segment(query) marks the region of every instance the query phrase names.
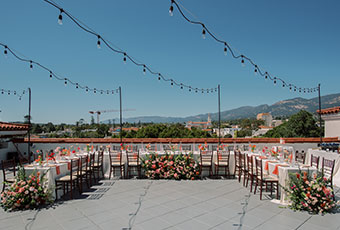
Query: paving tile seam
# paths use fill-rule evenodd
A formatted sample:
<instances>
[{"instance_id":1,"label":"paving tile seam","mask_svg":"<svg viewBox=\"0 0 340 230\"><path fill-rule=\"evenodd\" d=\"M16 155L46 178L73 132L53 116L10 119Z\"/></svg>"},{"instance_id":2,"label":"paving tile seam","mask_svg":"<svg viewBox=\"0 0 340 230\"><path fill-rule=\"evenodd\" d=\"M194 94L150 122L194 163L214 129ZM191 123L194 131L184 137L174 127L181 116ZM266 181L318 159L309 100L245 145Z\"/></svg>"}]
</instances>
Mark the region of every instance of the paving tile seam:
<instances>
[{"instance_id":1,"label":"paving tile seam","mask_svg":"<svg viewBox=\"0 0 340 230\"><path fill-rule=\"evenodd\" d=\"M86 215L81 211L83 210L81 210L77 207L76 207L71 204L71 206L75 208L77 211L78 209L78 211L82 216L83 214L83 218L85 218L91 222L93 224L100 229L103 229L93 221L91 220L93 219L91 219ZM76 219L80 219L82 218L78 218Z\"/></svg>"}]
</instances>

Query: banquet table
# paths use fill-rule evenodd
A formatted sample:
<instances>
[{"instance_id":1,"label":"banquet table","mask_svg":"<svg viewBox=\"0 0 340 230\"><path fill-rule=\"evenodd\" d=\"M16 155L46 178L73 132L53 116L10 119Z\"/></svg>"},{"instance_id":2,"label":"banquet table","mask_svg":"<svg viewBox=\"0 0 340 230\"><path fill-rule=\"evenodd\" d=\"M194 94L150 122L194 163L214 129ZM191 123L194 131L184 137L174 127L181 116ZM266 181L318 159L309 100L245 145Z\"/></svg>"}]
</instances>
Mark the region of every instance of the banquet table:
<instances>
[{"instance_id":1,"label":"banquet table","mask_svg":"<svg viewBox=\"0 0 340 230\"><path fill-rule=\"evenodd\" d=\"M317 170L315 167L311 167L307 165L297 165L299 164L293 165L286 162L282 162L278 161L274 162L270 160L264 160L264 165L268 161L266 170L264 170L267 174L276 178L278 178L280 188L279 189L280 199L279 203L282 204L288 204L289 202L287 199L287 195L285 190L280 187L286 187L288 185L289 177L291 173L304 172L308 172L310 176L317 172Z\"/></svg>"},{"instance_id":2,"label":"banquet table","mask_svg":"<svg viewBox=\"0 0 340 230\"><path fill-rule=\"evenodd\" d=\"M45 181L44 185L47 189L51 191L52 195L53 198L57 198L55 196L55 180L61 177L66 175L69 171L67 163L45 163L41 165L42 166L36 164L32 164L24 166L25 171L26 175L30 175L34 173L35 174L39 172L41 176L45 174Z\"/></svg>"},{"instance_id":3,"label":"banquet table","mask_svg":"<svg viewBox=\"0 0 340 230\"><path fill-rule=\"evenodd\" d=\"M305 163L309 165L310 165L311 159L311 155L320 157L319 164L319 168L323 167L322 166L322 158L328 159L331 160L335 160L335 163L333 175L333 185L340 187L340 154L339 154L335 152L330 152L322 150L314 149L308 149L305 159Z\"/></svg>"}]
</instances>

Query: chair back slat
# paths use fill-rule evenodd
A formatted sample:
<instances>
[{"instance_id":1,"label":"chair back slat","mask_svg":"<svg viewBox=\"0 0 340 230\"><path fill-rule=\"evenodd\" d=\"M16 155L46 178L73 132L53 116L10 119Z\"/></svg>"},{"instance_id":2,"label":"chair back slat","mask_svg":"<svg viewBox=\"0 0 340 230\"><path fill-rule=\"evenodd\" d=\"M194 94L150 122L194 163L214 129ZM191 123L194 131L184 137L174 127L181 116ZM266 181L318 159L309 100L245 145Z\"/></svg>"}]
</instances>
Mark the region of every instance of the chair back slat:
<instances>
[{"instance_id":1,"label":"chair back slat","mask_svg":"<svg viewBox=\"0 0 340 230\"><path fill-rule=\"evenodd\" d=\"M312 167L316 167L318 170L319 166L319 161L320 157L319 156L315 156L311 155L311 165Z\"/></svg>"},{"instance_id":2,"label":"chair back slat","mask_svg":"<svg viewBox=\"0 0 340 230\"><path fill-rule=\"evenodd\" d=\"M335 162L335 160L331 160L323 158L322 163L322 172L323 176L331 180L331 181L333 185L333 177Z\"/></svg>"},{"instance_id":3,"label":"chair back slat","mask_svg":"<svg viewBox=\"0 0 340 230\"><path fill-rule=\"evenodd\" d=\"M204 151L200 150L200 158L201 164L203 164L208 165L206 164L212 165L213 153L214 152L206 150Z\"/></svg>"},{"instance_id":4,"label":"chair back slat","mask_svg":"<svg viewBox=\"0 0 340 230\"><path fill-rule=\"evenodd\" d=\"M12 175L10 176L16 176L16 165L15 158L14 158L10 160L3 160L1 161L1 165L3 173L3 178L6 179L6 176Z\"/></svg>"},{"instance_id":5,"label":"chair back slat","mask_svg":"<svg viewBox=\"0 0 340 230\"><path fill-rule=\"evenodd\" d=\"M98 165L98 166L102 166L103 164L103 159L104 151L102 150L97 153L97 158L95 163L99 164Z\"/></svg>"},{"instance_id":6,"label":"chair back slat","mask_svg":"<svg viewBox=\"0 0 340 230\"><path fill-rule=\"evenodd\" d=\"M230 154L230 152L225 150L221 150L223 151L217 151L217 161L218 165L221 163L225 163L229 164Z\"/></svg>"},{"instance_id":7,"label":"chair back slat","mask_svg":"<svg viewBox=\"0 0 340 230\"><path fill-rule=\"evenodd\" d=\"M122 152L120 151L112 151L109 153L110 157L110 163L111 165L115 163L117 164L118 162L121 166L122 162Z\"/></svg>"},{"instance_id":8,"label":"chair back slat","mask_svg":"<svg viewBox=\"0 0 340 230\"><path fill-rule=\"evenodd\" d=\"M256 173L257 177L260 177L262 181L263 177L263 170L262 163L262 159L256 158L255 158L256 166Z\"/></svg>"},{"instance_id":9,"label":"chair back slat","mask_svg":"<svg viewBox=\"0 0 340 230\"><path fill-rule=\"evenodd\" d=\"M139 151L134 151L130 152L128 151L126 152L127 158L126 157L128 165L132 163L135 164L137 164L138 166L139 162Z\"/></svg>"},{"instance_id":10,"label":"chair back slat","mask_svg":"<svg viewBox=\"0 0 340 230\"><path fill-rule=\"evenodd\" d=\"M80 169L83 173L83 171L85 172L87 170L88 166L88 156L84 156L80 158Z\"/></svg>"},{"instance_id":11,"label":"chair back slat","mask_svg":"<svg viewBox=\"0 0 340 230\"><path fill-rule=\"evenodd\" d=\"M80 159L72 159L70 163L71 164L70 171L70 178L72 181L72 177L75 176L79 176L80 169L81 165L80 163Z\"/></svg>"},{"instance_id":12,"label":"chair back slat","mask_svg":"<svg viewBox=\"0 0 340 230\"><path fill-rule=\"evenodd\" d=\"M254 174L253 158L253 156L251 155L246 155L247 159L247 170L252 174Z\"/></svg>"}]
</instances>

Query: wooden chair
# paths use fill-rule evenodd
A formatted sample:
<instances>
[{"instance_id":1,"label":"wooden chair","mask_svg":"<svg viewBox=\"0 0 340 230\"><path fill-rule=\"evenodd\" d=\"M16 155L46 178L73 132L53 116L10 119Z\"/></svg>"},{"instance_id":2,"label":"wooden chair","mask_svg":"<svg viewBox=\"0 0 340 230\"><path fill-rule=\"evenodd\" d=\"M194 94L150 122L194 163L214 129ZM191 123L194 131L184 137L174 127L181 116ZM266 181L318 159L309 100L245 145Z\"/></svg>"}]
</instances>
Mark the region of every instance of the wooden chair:
<instances>
[{"instance_id":1,"label":"wooden chair","mask_svg":"<svg viewBox=\"0 0 340 230\"><path fill-rule=\"evenodd\" d=\"M278 200L279 196L279 184L278 179L275 178L269 175L263 175L262 159L255 158L256 164L256 181L255 185L254 194L256 194L257 187L259 186L260 188L260 200L262 200L262 197L263 185L265 185L266 192L268 189L268 184L270 184L270 187L271 197L273 193L273 185L276 185L276 197Z\"/></svg>"},{"instance_id":2,"label":"wooden chair","mask_svg":"<svg viewBox=\"0 0 340 230\"><path fill-rule=\"evenodd\" d=\"M58 199L58 194L57 196L58 189L63 189L63 194L65 194L69 192L69 185L70 187L70 199L73 199L73 190L77 185L80 194L81 188L80 190L79 175L81 163L80 165L80 159L75 159L77 160L71 160L70 165L70 173L60 178L55 180L55 189L56 199Z\"/></svg>"},{"instance_id":3,"label":"wooden chair","mask_svg":"<svg viewBox=\"0 0 340 230\"><path fill-rule=\"evenodd\" d=\"M331 188L333 189L333 198L335 199L334 193L333 182L333 176L335 164L335 160L331 160L323 158L322 161L322 176L325 177L330 180L331 184Z\"/></svg>"},{"instance_id":4,"label":"wooden chair","mask_svg":"<svg viewBox=\"0 0 340 230\"><path fill-rule=\"evenodd\" d=\"M2 191L3 193L7 184L11 184L15 182L16 170L16 165L15 158L14 158L10 160L1 160L1 164L3 173L3 187Z\"/></svg>"},{"instance_id":5,"label":"wooden chair","mask_svg":"<svg viewBox=\"0 0 340 230\"><path fill-rule=\"evenodd\" d=\"M241 152L239 150L235 150L235 155L234 153L235 159L235 166L234 175L238 174L238 179L240 183L241 180L241 176L243 173L243 168L241 162Z\"/></svg>"},{"instance_id":6,"label":"wooden chair","mask_svg":"<svg viewBox=\"0 0 340 230\"><path fill-rule=\"evenodd\" d=\"M88 172L88 156L82 156L80 159L79 179L80 185L80 193L82 193L83 186L83 182L86 182L88 188L90 188L89 181L90 180L89 178L90 176Z\"/></svg>"},{"instance_id":7,"label":"wooden chair","mask_svg":"<svg viewBox=\"0 0 340 230\"><path fill-rule=\"evenodd\" d=\"M95 154L93 153L89 153L88 158L88 162L86 171L86 175L88 179L90 186L92 186L92 177L95 178L94 172L93 168L95 160Z\"/></svg>"},{"instance_id":8,"label":"wooden chair","mask_svg":"<svg viewBox=\"0 0 340 230\"><path fill-rule=\"evenodd\" d=\"M122 160L122 152L120 151L114 151L116 152L111 152L109 153L110 157L110 172L109 179L111 179L112 172L115 177L115 173L116 169L119 169L121 176L121 178L123 178L125 173L125 165Z\"/></svg>"},{"instance_id":9,"label":"wooden chair","mask_svg":"<svg viewBox=\"0 0 340 230\"><path fill-rule=\"evenodd\" d=\"M95 160L92 167L93 171L94 179L96 180L95 174L97 174L97 180L99 181L101 179L100 174L101 171L103 177L104 177L103 160L104 155L104 151L102 150L98 152L97 153L95 156Z\"/></svg>"},{"instance_id":10,"label":"wooden chair","mask_svg":"<svg viewBox=\"0 0 340 230\"><path fill-rule=\"evenodd\" d=\"M312 167L316 167L316 169L319 169L319 163L320 157L318 156L313 156L311 153L311 157L310 166Z\"/></svg>"},{"instance_id":11,"label":"wooden chair","mask_svg":"<svg viewBox=\"0 0 340 230\"><path fill-rule=\"evenodd\" d=\"M249 155L245 156L247 157L247 173L246 177L247 177L246 187L248 187L248 184L250 178L250 192L252 192L252 189L254 181L256 178L256 168L254 168L254 156Z\"/></svg>"},{"instance_id":12,"label":"wooden chair","mask_svg":"<svg viewBox=\"0 0 340 230\"><path fill-rule=\"evenodd\" d=\"M243 155L242 153L239 155L240 159L240 164L242 168L243 176L243 186L246 186L246 179L248 172L246 158L247 155L244 153Z\"/></svg>"},{"instance_id":13,"label":"wooden chair","mask_svg":"<svg viewBox=\"0 0 340 230\"><path fill-rule=\"evenodd\" d=\"M204 169L208 169L209 171L209 176L211 177L213 173L212 168L213 162L213 152L211 151L204 151L200 150L200 160L199 164L201 173L202 173Z\"/></svg>"},{"instance_id":14,"label":"wooden chair","mask_svg":"<svg viewBox=\"0 0 340 230\"><path fill-rule=\"evenodd\" d=\"M300 153L297 149L295 155L295 161L299 163L304 164L305 162L305 155L303 151L301 152Z\"/></svg>"},{"instance_id":15,"label":"wooden chair","mask_svg":"<svg viewBox=\"0 0 340 230\"><path fill-rule=\"evenodd\" d=\"M139 151L135 152L126 152L127 158L127 179L128 177L129 179L131 170L136 169L139 179L141 176L141 164L139 156Z\"/></svg>"},{"instance_id":16,"label":"wooden chair","mask_svg":"<svg viewBox=\"0 0 340 230\"><path fill-rule=\"evenodd\" d=\"M228 177L230 176L229 167L230 152L228 151L217 151L217 161L215 163L215 175L218 176L220 167L225 169L225 176Z\"/></svg>"}]
</instances>

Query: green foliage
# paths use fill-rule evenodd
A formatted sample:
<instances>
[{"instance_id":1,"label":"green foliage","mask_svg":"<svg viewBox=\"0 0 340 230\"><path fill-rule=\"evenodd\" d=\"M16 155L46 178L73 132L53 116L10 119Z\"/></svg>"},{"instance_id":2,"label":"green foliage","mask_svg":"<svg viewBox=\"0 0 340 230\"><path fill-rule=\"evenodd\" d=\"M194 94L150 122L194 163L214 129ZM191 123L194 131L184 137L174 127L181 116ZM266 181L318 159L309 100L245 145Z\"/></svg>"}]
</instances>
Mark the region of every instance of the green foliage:
<instances>
[{"instance_id":1,"label":"green foliage","mask_svg":"<svg viewBox=\"0 0 340 230\"><path fill-rule=\"evenodd\" d=\"M264 136L267 137L279 138L282 137L316 137L320 136L320 129L317 125L316 121L312 114L306 111L302 110L301 111L294 115L290 117L288 122L284 122L284 123L267 132Z\"/></svg>"}]
</instances>

